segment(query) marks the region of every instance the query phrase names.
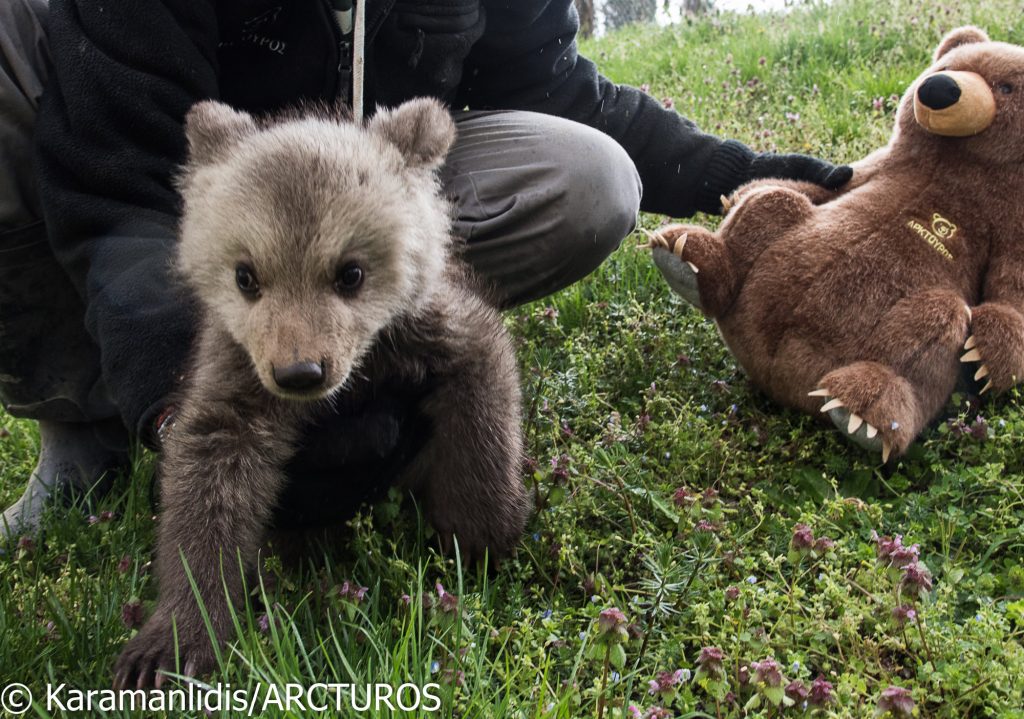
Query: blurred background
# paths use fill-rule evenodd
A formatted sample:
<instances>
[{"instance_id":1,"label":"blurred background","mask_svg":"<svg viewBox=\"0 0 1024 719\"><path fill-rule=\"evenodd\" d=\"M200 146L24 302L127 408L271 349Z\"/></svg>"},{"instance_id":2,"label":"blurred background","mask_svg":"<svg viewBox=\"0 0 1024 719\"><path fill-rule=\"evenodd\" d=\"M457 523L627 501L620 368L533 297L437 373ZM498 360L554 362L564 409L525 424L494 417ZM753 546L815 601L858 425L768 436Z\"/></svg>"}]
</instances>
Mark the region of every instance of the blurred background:
<instances>
[{"instance_id":1,"label":"blurred background","mask_svg":"<svg viewBox=\"0 0 1024 719\"><path fill-rule=\"evenodd\" d=\"M633 23L652 23L667 24L678 21L689 15L701 15L715 11L760 12L784 9L793 4L793 0L574 0L580 15L582 34L586 37L603 35L607 31Z\"/></svg>"}]
</instances>

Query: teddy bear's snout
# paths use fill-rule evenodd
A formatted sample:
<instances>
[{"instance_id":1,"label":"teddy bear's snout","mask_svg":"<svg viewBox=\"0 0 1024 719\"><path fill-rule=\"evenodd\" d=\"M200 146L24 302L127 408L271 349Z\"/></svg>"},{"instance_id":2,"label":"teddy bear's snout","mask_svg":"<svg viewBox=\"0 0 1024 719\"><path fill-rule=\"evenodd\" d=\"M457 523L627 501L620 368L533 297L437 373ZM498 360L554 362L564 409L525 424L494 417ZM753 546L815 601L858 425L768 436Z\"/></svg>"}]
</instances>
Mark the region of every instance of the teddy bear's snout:
<instances>
[{"instance_id":1,"label":"teddy bear's snout","mask_svg":"<svg viewBox=\"0 0 1024 719\"><path fill-rule=\"evenodd\" d=\"M995 121L996 105L992 91L985 79L977 73L961 71L942 71L930 75L919 84L914 95L914 113L917 123L926 130L937 135L949 137L970 137L985 130Z\"/></svg>"},{"instance_id":2,"label":"teddy bear's snout","mask_svg":"<svg viewBox=\"0 0 1024 719\"><path fill-rule=\"evenodd\" d=\"M920 85L917 95L921 103L931 110L941 110L951 106L958 102L961 96L961 91L959 86L953 78L946 74L940 73L930 77Z\"/></svg>"}]
</instances>

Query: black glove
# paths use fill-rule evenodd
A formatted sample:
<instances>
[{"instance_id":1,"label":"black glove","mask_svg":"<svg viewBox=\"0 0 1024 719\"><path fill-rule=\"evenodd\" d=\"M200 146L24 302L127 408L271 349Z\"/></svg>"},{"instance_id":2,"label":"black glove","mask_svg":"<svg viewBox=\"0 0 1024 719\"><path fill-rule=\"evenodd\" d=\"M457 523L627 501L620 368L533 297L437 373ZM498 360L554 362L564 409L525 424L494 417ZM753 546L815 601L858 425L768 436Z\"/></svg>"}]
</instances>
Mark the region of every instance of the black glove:
<instances>
[{"instance_id":1,"label":"black glove","mask_svg":"<svg viewBox=\"0 0 1024 719\"><path fill-rule=\"evenodd\" d=\"M419 391L396 388L379 388L371 398L355 407L345 407L305 430L303 446L286 468L288 482L274 514L274 525L282 529L321 526L340 522L352 516L361 505L383 497L396 478L424 445L430 434L429 422L418 410Z\"/></svg>"},{"instance_id":2,"label":"black glove","mask_svg":"<svg viewBox=\"0 0 1024 719\"><path fill-rule=\"evenodd\" d=\"M739 187L753 180L771 178L812 182L830 190L837 190L849 181L854 173L850 166L837 166L815 157L798 154L755 153L743 143L733 140L727 140L712 154L704 180L699 188L695 206L700 211L716 214L722 212L721 197L730 195Z\"/></svg>"}]
</instances>

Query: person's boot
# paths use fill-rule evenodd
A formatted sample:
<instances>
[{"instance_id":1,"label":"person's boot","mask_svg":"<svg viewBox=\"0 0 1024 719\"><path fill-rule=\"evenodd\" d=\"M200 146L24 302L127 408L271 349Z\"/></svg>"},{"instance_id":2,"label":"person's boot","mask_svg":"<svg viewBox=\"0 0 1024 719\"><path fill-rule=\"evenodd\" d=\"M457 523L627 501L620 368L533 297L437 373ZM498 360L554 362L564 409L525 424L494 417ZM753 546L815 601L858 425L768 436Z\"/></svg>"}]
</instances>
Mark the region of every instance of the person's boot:
<instances>
[{"instance_id":1,"label":"person's boot","mask_svg":"<svg viewBox=\"0 0 1024 719\"><path fill-rule=\"evenodd\" d=\"M116 473L130 467L127 449L116 448L125 431L109 422L100 424L39 421L40 453L38 463L21 498L5 511L0 519L0 546L25 535L37 535L45 511L52 507L68 506L72 501L83 499L91 501L101 498L109 491Z\"/></svg>"}]
</instances>

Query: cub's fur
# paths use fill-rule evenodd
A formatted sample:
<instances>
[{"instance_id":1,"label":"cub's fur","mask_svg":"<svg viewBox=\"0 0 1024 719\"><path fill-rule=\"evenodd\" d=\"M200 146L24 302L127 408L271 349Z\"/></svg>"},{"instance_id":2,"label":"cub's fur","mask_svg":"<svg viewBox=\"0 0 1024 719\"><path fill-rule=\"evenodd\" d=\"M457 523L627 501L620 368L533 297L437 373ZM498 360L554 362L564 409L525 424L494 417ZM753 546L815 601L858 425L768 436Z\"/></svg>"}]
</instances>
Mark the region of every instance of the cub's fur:
<instances>
[{"instance_id":1,"label":"cub's fur","mask_svg":"<svg viewBox=\"0 0 1024 719\"><path fill-rule=\"evenodd\" d=\"M219 640L231 631L230 606L241 599L243 580L238 561L250 572L285 480L282 469L296 450L302 427L335 404L346 403L391 383L424 388L420 408L431 424L431 435L400 481L414 492L446 545L456 536L464 556L509 553L524 527L528 503L519 472L521 457L520 390L513 349L498 314L479 297L451 253L450 212L435 175L454 139L455 126L441 104L419 99L375 116L365 127L319 115L296 116L264 125L215 101L197 104L186 119L191 156L180 184L184 204L177 268L199 303L202 317L196 350L161 461L163 508L158 527L157 563L160 597L152 618L125 648L115 668L115 685L143 687L163 680L158 669L175 669L176 646L186 674L211 670L215 652L181 560L184 556Z\"/></svg>"}]
</instances>

